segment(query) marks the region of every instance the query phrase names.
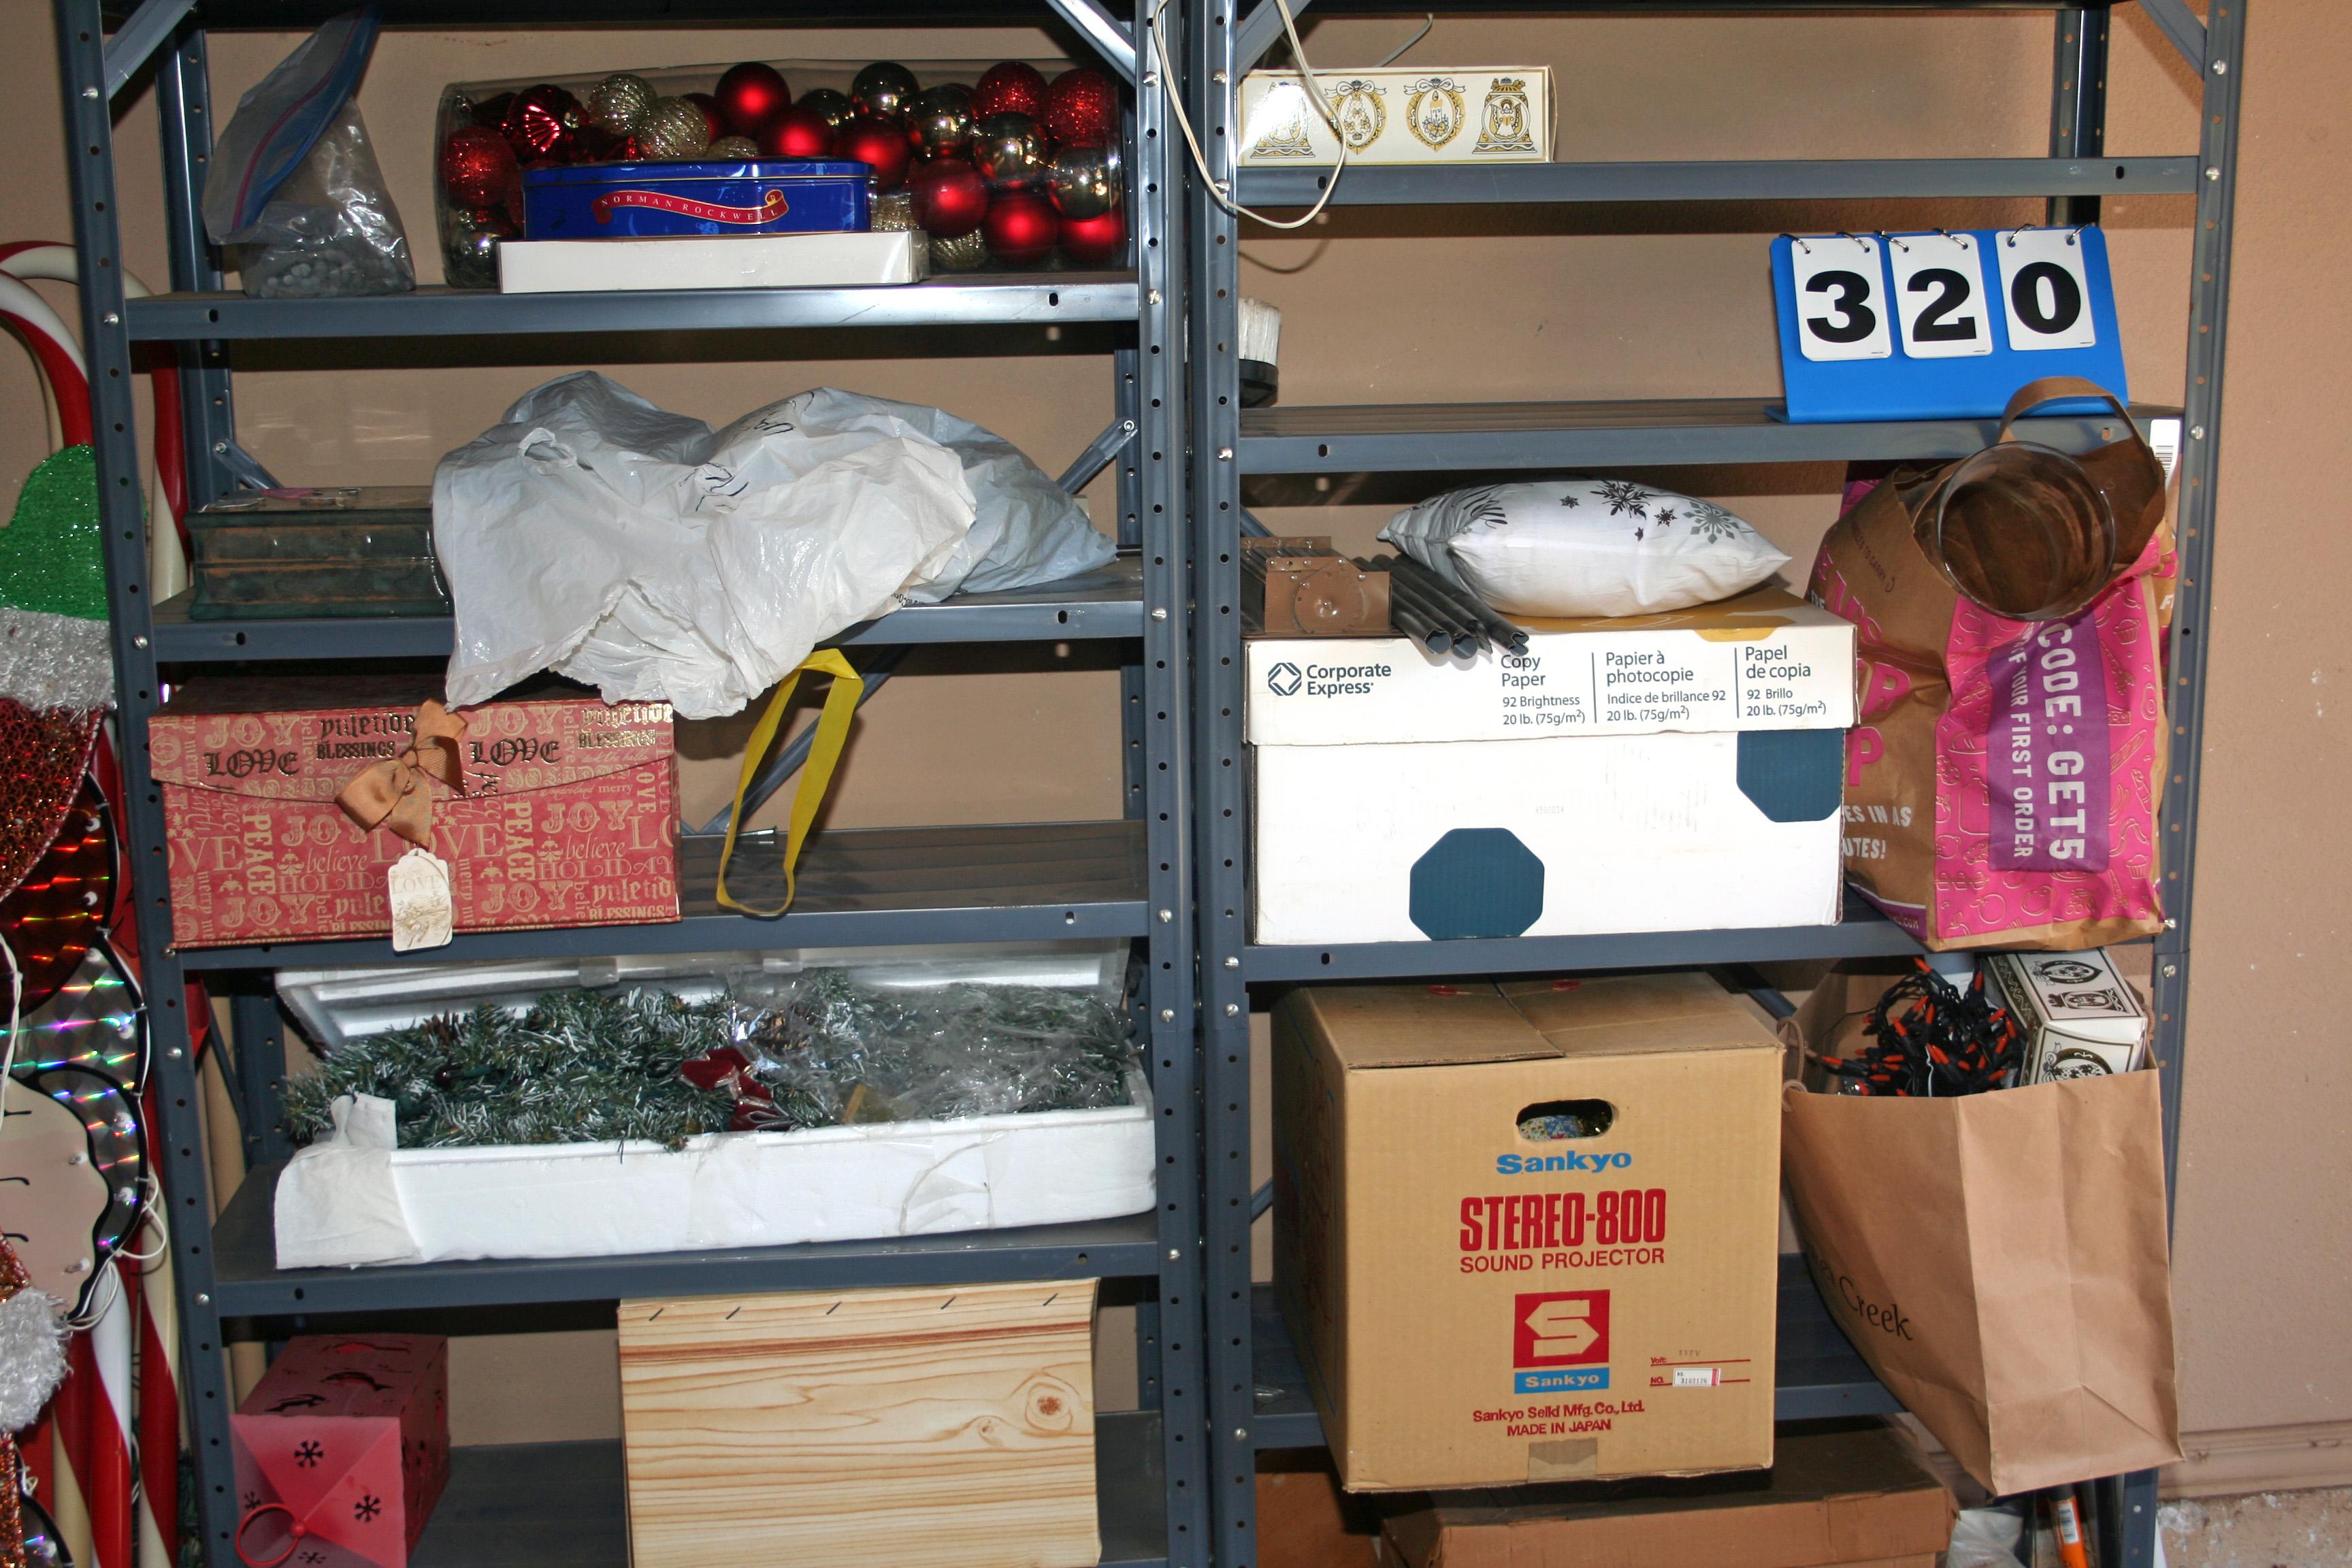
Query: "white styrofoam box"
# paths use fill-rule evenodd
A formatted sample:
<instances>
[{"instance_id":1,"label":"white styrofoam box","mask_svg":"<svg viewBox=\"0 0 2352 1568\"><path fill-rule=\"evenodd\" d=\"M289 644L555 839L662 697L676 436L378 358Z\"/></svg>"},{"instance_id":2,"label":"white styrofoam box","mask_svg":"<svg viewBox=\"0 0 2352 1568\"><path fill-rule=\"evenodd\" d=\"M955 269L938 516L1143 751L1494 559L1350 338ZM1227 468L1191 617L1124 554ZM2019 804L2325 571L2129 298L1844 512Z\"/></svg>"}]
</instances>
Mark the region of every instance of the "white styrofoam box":
<instances>
[{"instance_id":1,"label":"white styrofoam box","mask_svg":"<svg viewBox=\"0 0 2352 1568\"><path fill-rule=\"evenodd\" d=\"M910 231L709 236L678 237L504 241L497 247L501 292L520 293L740 288L887 286L917 282L929 274L926 237Z\"/></svg>"},{"instance_id":2,"label":"white styrofoam box","mask_svg":"<svg viewBox=\"0 0 2352 1568\"><path fill-rule=\"evenodd\" d=\"M1243 166L1335 164L1343 134L1350 162L1371 163L1467 163L1547 162L1551 157L1554 114L1551 75L1548 66L1448 68L1404 67L1318 70L1317 80L1332 110L1329 119L1316 111L1301 76L1293 70L1252 71L1244 77L1240 97Z\"/></svg>"},{"instance_id":3,"label":"white styrofoam box","mask_svg":"<svg viewBox=\"0 0 2352 1568\"><path fill-rule=\"evenodd\" d=\"M1408 637L1253 638L1244 643L1246 739L1260 746L1333 746L1406 741L1512 741L1552 734L1843 729L1855 722L1855 633L1851 623L1779 589L1766 587L1727 601L1667 615L1595 620L1519 620L1530 637L1524 655L1496 648L1462 658L1432 655Z\"/></svg>"},{"instance_id":4,"label":"white styrofoam box","mask_svg":"<svg viewBox=\"0 0 2352 1568\"><path fill-rule=\"evenodd\" d=\"M1558 736L1511 742L1272 746L1255 748L1254 941L1272 944L1391 942L1474 936L1553 935L1829 924L1839 920L1843 733L1823 730L1685 734Z\"/></svg>"},{"instance_id":5,"label":"white styrofoam box","mask_svg":"<svg viewBox=\"0 0 2352 1568\"><path fill-rule=\"evenodd\" d=\"M589 1257L748 1247L1064 1223L1146 1212L1154 1205L1156 1153L1149 1089L1138 1078L1128 1107L697 1137L677 1152L652 1142L407 1150L392 1148L390 1107L345 1118L337 1135L299 1150L279 1178L275 1196L276 1260L280 1268L493 1258Z\"/></svg>"},{"instance_id":6,"label":"white styrofoam box","mask_svg":"<svg viewBox=\"0 0 2352 1568\"><path fill-rule=\"evenodd\" d=\"M1128 943L1075 941L713 952L279 971L276 982L279 998L312 1043L330 1051L348 1040L418 1024L427 1018L489 1001L520 1016L546 991L649 984L694 1002L718 995L730 976L775 977L822 966L849 970L859 984L881 989L918 989L950 984L1027 984L1088 993L1113 1005L1122 997L1129 954Z\"/></svg>"}]
</instances>

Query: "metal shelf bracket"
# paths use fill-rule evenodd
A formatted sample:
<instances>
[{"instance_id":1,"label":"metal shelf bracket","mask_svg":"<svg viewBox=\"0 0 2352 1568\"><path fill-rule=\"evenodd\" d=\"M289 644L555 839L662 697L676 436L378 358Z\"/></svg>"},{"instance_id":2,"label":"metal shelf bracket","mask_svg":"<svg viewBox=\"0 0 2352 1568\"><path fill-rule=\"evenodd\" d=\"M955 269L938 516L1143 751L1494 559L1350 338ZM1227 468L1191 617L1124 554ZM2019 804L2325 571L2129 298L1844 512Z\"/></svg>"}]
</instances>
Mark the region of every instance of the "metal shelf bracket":
<instances>
[{"instance_id":1,"label":"metal shelf bracket","mask_svg":"<svg viewBox=\"0 0 2352 1568\"><path fill-rule=\"evenodd\" d=\"M1132 84L1136 78L1136 46L1133 35L1096 0L1048 0L1055 13L1083 35L1102 58L1125 80Z\"/></svg>"},{"instance_id":2,"label":"metal shelf bracket","mask_svg":"<svg viewBox=\"0 0 2352 1568\"><path fill-rule=\"evenodd\" d=\"M104 50L105 98L110 102L194 7L194 0L146 0L113 37Z\"/></svg>"},{"instance_id":3,"label":"metal shelf bracket","mask_svg":"<svg viewBox=\"0 0 2352 1568\"><path fill-rule=\"evenodd\" d=\"M2143 9L2192 68L2201 74L2205 69L2207 56L2207 29L2183 0L2141 0Z\"/></svg>"}]
</instances>

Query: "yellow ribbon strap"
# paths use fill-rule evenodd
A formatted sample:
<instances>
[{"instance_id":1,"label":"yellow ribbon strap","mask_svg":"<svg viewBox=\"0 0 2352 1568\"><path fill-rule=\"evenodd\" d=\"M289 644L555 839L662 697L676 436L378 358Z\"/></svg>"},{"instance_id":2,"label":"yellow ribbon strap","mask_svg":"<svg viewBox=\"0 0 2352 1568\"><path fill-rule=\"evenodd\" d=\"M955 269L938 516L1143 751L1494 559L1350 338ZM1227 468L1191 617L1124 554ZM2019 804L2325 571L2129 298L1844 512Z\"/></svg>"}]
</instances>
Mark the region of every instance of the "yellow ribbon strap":
<instances>
[{"instance_id":1,"label":"yellow ribbon strap","mask_svg":"<svg viewBox=\"0 0 2352 1568\"><path fill-rule=\"evenodd\" d=\"M838 650L823 650L814 654L779 685L748 742L730 813L718 873L716 897L721 906L756 916L772 917L784 913L796 895L796 866L805 838L827 793L864 686L863 678ZM739 901L728 891L726 875L736 845L747 794L773 742L802 673L825 673L833 679L793 798L782 864L786 883L785 900L772 908L760 908Z\"/></svg>"},{"instance_id":2,"label":"yellow ribbon strap","mask_svg":"<svg viewBox=\"0 0 2352 1568\"><path fill-rule=\"evenodd\" d=\"M464 717L449 712L439 700L427 700L419 706L412 742L395 757L371 764L352 778L336 795L337 805L365 832L383 826L414 843L429 848L432 820L431 795L425 780L436 779L459 795L464 793L464 773L459 743L468 726Z\"/></svg>"}]
</instances>

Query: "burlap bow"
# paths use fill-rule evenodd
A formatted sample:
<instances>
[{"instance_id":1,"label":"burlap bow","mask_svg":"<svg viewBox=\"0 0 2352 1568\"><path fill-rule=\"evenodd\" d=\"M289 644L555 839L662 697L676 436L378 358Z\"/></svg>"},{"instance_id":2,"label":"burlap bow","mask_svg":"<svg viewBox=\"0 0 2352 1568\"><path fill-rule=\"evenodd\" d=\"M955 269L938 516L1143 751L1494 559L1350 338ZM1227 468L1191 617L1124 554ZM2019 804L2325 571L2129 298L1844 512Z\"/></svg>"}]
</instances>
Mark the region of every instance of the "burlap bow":
<instances>
[{"instance_id":1,"label":"burlap bow","mask_svg":"<svg viewBox=\"0 0 2352 1568\"><path fill-rule=\"evenodd\" d=\"M427 700L418 707L412 742L395 757L373 763L352 777L335 796L338 805L365 832L383 826L416 845L429 848L433 810L427 779L436 779L458 794L464 794L462 760L458 743L467 729L467 720L447 710L439 700Z\"/></svg>"}]
</instances>

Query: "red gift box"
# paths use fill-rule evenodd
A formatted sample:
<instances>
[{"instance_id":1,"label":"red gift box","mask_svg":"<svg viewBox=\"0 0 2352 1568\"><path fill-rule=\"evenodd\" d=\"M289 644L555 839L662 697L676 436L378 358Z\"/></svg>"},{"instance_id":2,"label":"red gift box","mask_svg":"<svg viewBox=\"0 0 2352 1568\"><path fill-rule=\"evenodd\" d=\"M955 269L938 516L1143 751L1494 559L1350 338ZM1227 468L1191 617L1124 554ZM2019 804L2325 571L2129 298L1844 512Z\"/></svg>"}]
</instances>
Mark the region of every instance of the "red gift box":
<instances>
[{"instance_id":1,"label":"red gift box","mask_svg":"<svg viewBox=\"0 0 2352 1568\"><path fill-rule=\"evenodd\" d=\"M393 926L385 873L413 845L388 826L363 830L335 800L358 773L387 765L413 745L420 705L436 695L434 684L411 677L298 678L192 682L176 691L148 724L152 770L163 788L174 942L189 947L386 935ZM460 711L461 791L418 773L412 778L431 798L430 849L449 866L455 927L457 931L667 921L677 920L676 767L670 710L664 702L607 703L565 691L499 700Z\"/></svg>"},{"instance_id":2,"label":"red gift box","mask_svg":"<svg viewBox=\"0 0 2352 1568\"><path fill-rule=\"evenodd\" d=\"M238 1501L236 1555L255 1568L402 1568L449 1479L446 1339L432 1335L385 1334L359 1337L306 1336L290 1341L231 1418Z\"/></svg>"}]
</instances>

